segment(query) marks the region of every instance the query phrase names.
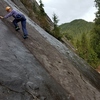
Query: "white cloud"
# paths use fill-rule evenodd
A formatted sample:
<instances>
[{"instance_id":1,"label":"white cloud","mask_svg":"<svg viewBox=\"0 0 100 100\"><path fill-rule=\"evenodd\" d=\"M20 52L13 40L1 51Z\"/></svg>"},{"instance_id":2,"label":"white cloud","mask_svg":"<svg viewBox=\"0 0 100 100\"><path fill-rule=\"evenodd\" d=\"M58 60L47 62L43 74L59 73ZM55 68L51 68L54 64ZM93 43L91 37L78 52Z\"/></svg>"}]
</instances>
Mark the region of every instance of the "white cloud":
<instances>
[{"instance_id":1,"label":"white cloud","mask_svg":"<svg viewBox=\"0 0 100 100\"><path fill-rule=\"evenodd\" d=\"M95 12L98 10L94 7L91 7L88 12L84 14L81 18L86 20L87 21L93 21L95 18Z\"/></svg>"},{"instance_id":2,"label":"white cloud","mask_svg":"<svg viewBox=\"0 0 100 100\"><path fill-rule=\"evenodd\" d=\"M54 12L58 17L59 21L59 25L60 24L64 23L69 22L75 19L80 19L80 18L84 19L88 21L93 21L95 17L95 14L94 14L96 11L94 0L42 0L42 1L44 5L45 12L48 14L51 19L52 19L53 15ZM36 0L38 1L40 0Z\"/></svg>"}]
</instances>

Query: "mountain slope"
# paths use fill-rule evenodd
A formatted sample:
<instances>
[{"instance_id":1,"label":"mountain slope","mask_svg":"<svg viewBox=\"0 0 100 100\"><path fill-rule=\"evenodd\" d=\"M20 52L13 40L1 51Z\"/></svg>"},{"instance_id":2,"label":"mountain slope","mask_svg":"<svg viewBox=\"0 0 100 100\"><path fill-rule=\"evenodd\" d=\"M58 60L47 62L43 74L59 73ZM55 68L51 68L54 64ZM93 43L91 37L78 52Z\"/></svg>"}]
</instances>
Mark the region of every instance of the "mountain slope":
<instances>
[{"instance_id":1,"label":"mountain slope","mask_svg":"<svg viewBox=\"0 0 100 100\"><path fill-rule=\"evenodd\" d=\"M65 33L73 35L73 36L78 35L83 33L87 33L90 32L93 27L94 24L92 22L88 22L84 20L80 19L79 20L75 20L69 23L66 23L59 26L61 30L62 33Z\"/></svg>"},{"instance_id":2,"label":"mountain slope","mask_svg":"<svg viewBox=\"0 0 100 100\"><path fill-rule=\"evenodd\" d=\"M3 43L3 38L6 42L7 43L1 45L0 50L5 52L5 54L4 55L1 51L2 58L7 57L7 59L3 59L4 63L0 62L0 64L2 64L1 68L3 68L4 72L1 70L0 74L0 79L1 87L2 91L0 91L1 97L2 95L3 100L14 100L25 100L30 100L32 97L34 93L34 85L38 85L39 83L39 89L37 92L41 94L40 97L43 98L39 100L45 100L44 96L48 100L95 100L99 100L100 96L100 85L99 87L100 81L100 75L93 69L82 59L80 58L73 52L67 47L46 32L35 23L26 15L27 19L27 27L29 34L29 39L25 40L22 39L22 31L16 33L14 29L13 30L13 25L8 21L3 20L3 22L0 22L2 27L3 25L9 28L6 29L5 27L0 31L1 37L0 37L2 41L0 43ZM14 4L10 1L12 0L1 0L0 3L1 7L0 11L3 16L6 13L3 8L7 5L4 1L8 2L8 4L14 8ZM4 76L6 71L10 71L9 63L12 69L13 75L15 76L11 76L11 72L7 74L9 74L9 80L5 80L8 78L7 76L3 77L1 76ZM6 56L8 49L11 55L11 50L13 51L12 56L9 55L8 57ZM21 77L25 79L24 82L22 79L21 83L17 83L20 79L17 77ZM18 59L19 62L14 63L10 63L14 61L14 59ZM20 92L14 90L18 89L17 88L17 86L19 90L23 90L23 87L25 91ZM24 48L20 50L16 48L16 47L20 48L20 47ZM14 74L18 72L22 72L19 74ZM15 9L17 9L17 11L18 6L17 5ZM5 69L5 62L7 66ZM14 89L13 84L15 84L15 88ZM10 93L8 92L3 92L6 91L10 91ZM20 41L21 45L18 45ZM20 64L21 67L17 66ZM5 94L5 99L3 98L4 96ZM25 55L23 52L25 52L26 51ZM27 63L28 62L27 66L25 63ZM12 96L12 99L8 99L11 98ZM28 51L26 49L27 47ZM13 50L12 48L13 45Z\"/></svg>"},{"instance_id":3,"label":"mountain slope","mask_svg":"<svg viewBox=\"0 0 100 100\"><path fill-rule=\"evenodd\" d=\"M71 21L73 22L67 23L60 25L61 32L68 32L66 31L71 30L73 35L75 34L75 35L80 33L83 32L87 32L91 31L91 30L93 27L93 23L92 22L88 22L84 20L80 19L75 20Z\"/></svg>"}]
</instances>

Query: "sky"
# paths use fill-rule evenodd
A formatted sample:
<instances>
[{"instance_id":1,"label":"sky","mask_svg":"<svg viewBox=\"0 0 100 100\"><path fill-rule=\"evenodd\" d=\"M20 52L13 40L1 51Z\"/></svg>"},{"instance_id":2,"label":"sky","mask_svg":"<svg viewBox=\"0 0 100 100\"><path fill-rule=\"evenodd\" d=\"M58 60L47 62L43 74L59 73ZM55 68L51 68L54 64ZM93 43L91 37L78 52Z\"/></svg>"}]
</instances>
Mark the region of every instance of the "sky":
<instances>
[{"instance_id":1,"label":"sky","mask_svg":"<svg viewBox=\"0 0 100 100\"><path fill-rule=\"evenodd\" d=\"M94 18L95 18L95 14L97 10L95 6L94 0L42 0L42 2L44 5L44 9L47 14L50 18L52 21L52 19L54 12L57 16L59 20L58 24L61 24L70 22L76 19L83 19L89 22L93 22ZM38 2L39 4L39 0L35 0Z\"/></svg>"}]
</instances>

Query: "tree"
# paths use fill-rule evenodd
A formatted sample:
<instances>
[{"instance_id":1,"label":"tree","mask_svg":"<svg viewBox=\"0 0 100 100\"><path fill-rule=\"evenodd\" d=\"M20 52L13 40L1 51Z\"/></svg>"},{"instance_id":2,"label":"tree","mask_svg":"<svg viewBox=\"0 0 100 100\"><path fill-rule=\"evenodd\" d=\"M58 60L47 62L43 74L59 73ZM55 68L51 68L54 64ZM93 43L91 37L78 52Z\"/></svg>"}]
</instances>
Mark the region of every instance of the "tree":
<instances>
[{"instance_id":1,"label":"tree","mask_svg":"<svg viewBox=\"0 0 100 100\"><path fill-rule=\"evenodd\" d=\"M46 14L43 7L44 7L44 3L43 5L42 0L39 1L40 5L39 6L40 10L40 14L44 16L46 15Z\"/></svg>"},{"instance_id":2,"label":"tree","mask_svg":"<svg viewBox=\"0 0 100 100\"><path fill-rule=\"evenodd\" d=\"M77 52L79 55L81 57L86 61L94 68L96 68L100 63L99 64L99 60L97 56L97 55L91 47L89 43L91 43L89 41L86 33L83 33L82 36L81 41L77 40L76 44L77 48Z\"/></svg>"},{"instance_id":3,"label":"tree","mask_svg":"<svg viewBox=\"0 0 100 100\"><path fill-rule=\"evenodd\" d=\"M58 19L57 15L54 13L53 16L54 27L55 27L59 26L57 25L59 20Z\"/></svg>"},{"instance_id":4,"label":"tree","mask_svg":"<svg viewBox=\"0 0 100 100\"><path fill-rule=\"evenodd\" d=\"M91 45L94 51L97 53L99 59L100 57L100 0L95 0L96 5L95 3L95 5L98 11L96 12L96 16L95 21L94 19L95 24L93 32L91 41Z\"/></svg>"},{"instance_id":5,"label":"tree","mask_svg":"<svg viewBox=\"0 0 100 100\"><path fill-rule=\"evenodd\" d=\"M60 30L58 26L58 21L59 21L57 16L54 12L53 17L53 19L52 17L54 25L53 34L56 38L60 40L61 38Z\"/></svg>"},{"instance_id":6,"label":"tree","mask_svg":"<svg viewBox=\"0 0 100 100\"><path fill-rule=\"evenodd\" d=\"M76 43L77 51L77 52L79 55L81 57L87 61L88 57L89 45L87 38L86 33L83 33L80 41L78 39Z\"/></svg>"}]
</instances>

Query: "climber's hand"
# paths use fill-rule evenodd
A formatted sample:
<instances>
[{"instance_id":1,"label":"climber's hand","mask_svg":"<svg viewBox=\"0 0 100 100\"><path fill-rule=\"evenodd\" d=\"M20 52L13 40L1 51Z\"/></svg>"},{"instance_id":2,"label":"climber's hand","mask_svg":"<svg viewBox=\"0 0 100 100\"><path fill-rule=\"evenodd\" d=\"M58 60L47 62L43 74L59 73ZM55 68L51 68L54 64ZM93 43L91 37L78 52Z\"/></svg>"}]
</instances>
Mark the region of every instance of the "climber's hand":
<instances>
[{"instance_id":1,"label":"climber's hand","mask_svg":"<svg viewBox=\"0 0 100 100\"><path fill-rule=\"evenodd\" d=\"M0 15L0 19L3 19L5 17L1 16Z\"/></svg>"}]
</instances>

